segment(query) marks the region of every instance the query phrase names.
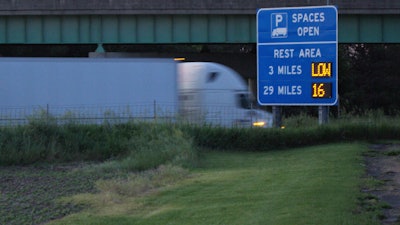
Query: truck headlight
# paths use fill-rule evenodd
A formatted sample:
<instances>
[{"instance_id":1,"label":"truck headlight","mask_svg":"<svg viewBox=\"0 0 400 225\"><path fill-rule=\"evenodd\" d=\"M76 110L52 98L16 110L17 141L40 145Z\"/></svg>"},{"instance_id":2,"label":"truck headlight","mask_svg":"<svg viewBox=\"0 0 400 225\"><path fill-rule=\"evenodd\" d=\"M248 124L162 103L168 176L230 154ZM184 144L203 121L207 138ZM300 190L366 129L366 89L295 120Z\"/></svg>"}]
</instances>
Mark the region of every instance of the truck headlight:
<instances>
[{"instance_id":1,"label":"truck headlight","mask_svg":"<svg viewBox=\"0 0 400 225\"><path fill-rule=\"evenodd\" d=\"M257 122L253 122L253 126L257 127L261 127L265 126L266 123L263 121L255 121Z\"/></svg>"}]
</instances>

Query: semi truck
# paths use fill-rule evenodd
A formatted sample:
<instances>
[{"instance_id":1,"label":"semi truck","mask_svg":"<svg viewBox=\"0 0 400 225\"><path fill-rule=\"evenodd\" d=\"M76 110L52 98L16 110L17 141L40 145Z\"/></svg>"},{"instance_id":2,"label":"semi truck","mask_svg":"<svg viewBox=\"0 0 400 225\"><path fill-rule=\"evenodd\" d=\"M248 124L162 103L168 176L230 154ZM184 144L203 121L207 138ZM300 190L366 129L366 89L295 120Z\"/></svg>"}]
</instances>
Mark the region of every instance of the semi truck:
<instances>
[{"instance_id":1,"label":"semi truck","mask_svg":"<svg viewBox=\"0 0 400 225\"><path fill-rule=\"evenodd\" d=\"M177 62L172 59L138 58L0 58L0 120L2 124L18 121L25 121L38 115L69 121L77 119L86 123L98 123L104 120L122 122L132 120L182 122L229 127L249 127L253 126L270 127L272 123L272 114L256 108L246 84L236 72L221 64L205 62Z\"/></svg>"}]
</instances>

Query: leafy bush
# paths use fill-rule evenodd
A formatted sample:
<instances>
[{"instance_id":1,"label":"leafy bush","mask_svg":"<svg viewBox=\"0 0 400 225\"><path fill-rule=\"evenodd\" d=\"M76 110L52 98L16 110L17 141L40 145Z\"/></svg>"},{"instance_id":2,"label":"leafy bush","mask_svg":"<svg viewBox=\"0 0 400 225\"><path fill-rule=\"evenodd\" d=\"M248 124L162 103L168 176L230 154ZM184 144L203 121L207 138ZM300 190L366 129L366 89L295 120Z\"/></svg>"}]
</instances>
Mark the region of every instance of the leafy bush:
<instances>
[{"instance_id":1,"label":"leafy bush","mask_svg":"<svg viewBox=\"0 0 400 225\"><path fill-rule=\"evenodd\" d=\"M349 141L371 141L383 139L400 139L400 118L386 117L378 113L373 113L360 117L352 116L348 116L338 119L332 119L329 124L319 126L317 120L303 115L297 117L291 118L285 129L252 129L234 128L230 129L226 128L194 127L186 127L184 130L192 136L196 145L202 147L225 150L228 149L233 149L245 151L264 151L280 149L290 147L308 146L327 143Z\"/></svg>"}]
</instances>

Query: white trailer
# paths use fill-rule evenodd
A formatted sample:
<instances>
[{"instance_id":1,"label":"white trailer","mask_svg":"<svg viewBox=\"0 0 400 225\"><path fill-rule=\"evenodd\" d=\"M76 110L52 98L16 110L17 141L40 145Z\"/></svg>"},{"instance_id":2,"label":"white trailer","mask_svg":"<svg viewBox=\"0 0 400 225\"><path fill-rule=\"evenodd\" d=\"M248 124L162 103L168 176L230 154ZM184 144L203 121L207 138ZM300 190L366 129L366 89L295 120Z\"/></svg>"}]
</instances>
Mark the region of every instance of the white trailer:
<instances>
[{"instance_id":1,"label":"white trailer","mask_svg":"<svg viewBox=\"0 0 400 225\"><path fill-rule=\"evenodd\" d=\"M99 121L104 118L133 119L152 119L157 118L174 119L178 112L177 70L176 62L171 59L125 59L85 58L0 58L0 117L4 120L20 117L24 117L43 112L52 116L68 118L72 116L86 118L88 122Z\"/></svg>"}]
</instances>

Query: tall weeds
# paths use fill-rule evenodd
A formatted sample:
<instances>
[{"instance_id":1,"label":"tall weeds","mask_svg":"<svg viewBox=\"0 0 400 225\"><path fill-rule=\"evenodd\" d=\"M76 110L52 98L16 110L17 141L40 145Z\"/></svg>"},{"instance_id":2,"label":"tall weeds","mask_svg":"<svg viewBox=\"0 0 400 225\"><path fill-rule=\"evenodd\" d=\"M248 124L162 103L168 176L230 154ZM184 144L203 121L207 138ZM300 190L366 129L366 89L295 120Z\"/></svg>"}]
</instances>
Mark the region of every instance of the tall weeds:
<instances>
[{"instance_id":1,"label":"tall weeds","mask_svg":"<svg viewBox=\"0 0 400 225\"><path fill-rule=\"evenodd\" d=\"M45 122L34 122L25 126L5 127L0 128L0 165L19 165L30 164L38 162L65 162L67 161L98 160L102 161L112 159L120 160L120 169L133 170L144 170L150 168L154 168L165 163L172 163L182 165L190 165L195 158L195 155L190 137L185 136L177 127L160 124L144 123L138 123L90 125L69 124L61 125Z\"/></svg>"},{"instance_id":2,"label":"tall weeds","mask_svg":"<svg viewBox=\"0 0 400 225\"><path fill-rule=\"evenodd\" d=\"M194 126L174 124L139 123L130 122L121 124L80 124L70 123L59 125L48 118L44 120L33 120L27 126L0 127L0 165L21 165L42 162L59 162L88 160L109 161L107 165L111 168L130 171L144 170L157 167L163 164L170 164L190 166L196 161L196 147L202 147L223 150L262 151L335 142L363 140L368 141L383 139L400 139L400 117L387 117L377 112L362 116L343 116L338 119L331 119L328 125L319 126L316 119L302 115L286 120L286 129L229 128L206 126Z\"/></svg>"}]
</instances>

